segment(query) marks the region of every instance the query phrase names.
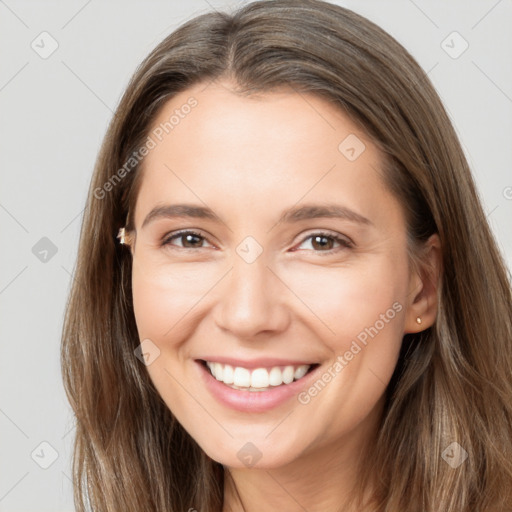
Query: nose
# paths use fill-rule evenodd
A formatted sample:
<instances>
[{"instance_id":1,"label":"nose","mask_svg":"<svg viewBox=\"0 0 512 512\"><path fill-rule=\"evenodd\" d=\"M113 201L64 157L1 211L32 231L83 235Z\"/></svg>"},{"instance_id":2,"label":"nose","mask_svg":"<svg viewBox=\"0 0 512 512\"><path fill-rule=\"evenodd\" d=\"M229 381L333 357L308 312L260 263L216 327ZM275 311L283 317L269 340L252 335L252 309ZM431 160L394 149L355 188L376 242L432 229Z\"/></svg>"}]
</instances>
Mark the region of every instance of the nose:
<instances>
[{"instance_id":1,"label":"nose","mask_svg":"<svg viewBox=\"0 0 512 512\"><path fill-rule=\"evenodd\" d=\"M215 319L218 327L230 333L240 339L251 339L261 333L277 333L286 329L289 323L290 312L285 303L286 291L288 291L284 285L267 265L266 259L262 255L252 263L248 263L235 254L232 270L223 281Z\"/></svg>"}]
</instances>

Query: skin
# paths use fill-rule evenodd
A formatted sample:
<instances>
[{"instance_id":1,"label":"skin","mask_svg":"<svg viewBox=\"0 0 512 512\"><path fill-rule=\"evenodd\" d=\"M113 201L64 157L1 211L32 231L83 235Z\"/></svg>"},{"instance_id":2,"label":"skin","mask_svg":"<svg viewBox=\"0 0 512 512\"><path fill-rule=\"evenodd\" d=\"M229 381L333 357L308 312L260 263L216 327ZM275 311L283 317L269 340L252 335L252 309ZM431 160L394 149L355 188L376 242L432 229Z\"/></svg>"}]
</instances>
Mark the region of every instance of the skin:
<instances>
[{"instance_id":1,"label":"skin","mask_svg":"<svg viewBox=\"0 0 512 512\"><path fill-rule=\"evenodd\" d=\"M433 280L412 271L407 255L405 218L400 204L382 182L380 154L365 134L327 101L310 94L296 94L290 88L245 98L234 93L232 83L225 81L197 85L172 98L162 109L152 127L157 127L192 96L199 102L145 158L143 178L135 209L135 231L132 235L134 309L140 340L150 339L161 352L147 368L154 385L178 420L209 456L223 464L235 480L244 508L238 501L230 483L226 478L224 511L337 511L353 483L356 457L375 433L383 414L384 392L395 368L403 335L425 329L435 321L437 274ZM198 378L196 359L207 354L248 359L263 356L316 361L326 372L338 356L346 352L357 335L376 322L396 302L402 308L307 405L294 398L269 411L255 413L237 412L216 401ZM338 218L306 219L296 223L276 223L283 209L304 204L336 203L367 217L369 225ZM142 228L143 219L155 206L179 203L209 206L224 222L194 218L159 218ZM355 134L367 148L352 162L337 147L349 134ZM248 264L235 250L248 235L264 250L254 262ZM263 454L256 465L248 469L236 454L249 441ZM186 228L201 232L203 239L176 238L167 247L160 244L170 233ZM436 234L427 243L427 260L438 269L440 249ZM328 238L323 245L313 235L326 230L353 243L349 248Z\"/></svg>"}]
</instances>

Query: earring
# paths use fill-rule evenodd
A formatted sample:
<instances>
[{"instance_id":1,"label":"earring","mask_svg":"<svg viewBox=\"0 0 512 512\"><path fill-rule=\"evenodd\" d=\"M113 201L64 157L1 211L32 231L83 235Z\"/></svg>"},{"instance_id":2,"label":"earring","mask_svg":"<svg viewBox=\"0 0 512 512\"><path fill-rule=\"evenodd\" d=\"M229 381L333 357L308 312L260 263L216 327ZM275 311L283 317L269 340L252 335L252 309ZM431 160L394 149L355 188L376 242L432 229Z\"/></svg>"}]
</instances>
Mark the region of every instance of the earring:
<instances>
[{"instance_id":1,"label":"earring","mask_svg":"<svg viewBox=\"0 0 512 512\"><path fill-rule=\"evenodd\" d=\"M422 321L420 317L417 317L416 320L417 323L420 324L422 323Z\"/></svg>"},{"instance_id":2,"label":"earring","mask_svg":"<svg viewBox=\"0 0 512 512\"><path fill-rule=\"evenodd\" d=\"M127 236L126 232L125 227L121 227L123 228L120 228L118 233L117 238L119 238L121 244L125 244L127 243L126 240Z\"/></svg>"}]
</instances>

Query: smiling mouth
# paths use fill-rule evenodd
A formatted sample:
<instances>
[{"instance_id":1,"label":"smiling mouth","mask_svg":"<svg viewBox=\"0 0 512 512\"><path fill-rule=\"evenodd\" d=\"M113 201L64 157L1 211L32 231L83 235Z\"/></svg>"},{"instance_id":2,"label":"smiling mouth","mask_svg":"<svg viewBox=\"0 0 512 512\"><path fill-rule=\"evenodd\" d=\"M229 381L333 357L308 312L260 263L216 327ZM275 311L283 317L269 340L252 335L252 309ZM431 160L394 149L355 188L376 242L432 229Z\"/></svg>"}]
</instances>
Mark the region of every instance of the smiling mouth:
<instances>
[{"instance_id":1,"label":"smiling mouth","mask_svg":"<svg viewBox=\"0 0 512 512\"><path fill-rule=\"evenodd\" d=\"M281 386L285 386L301 379L306 375L320 365L317 364L307 364L294 366L290 365L286 366L276 366L268 368L263 367L250 369L216 362L201 360L201 362L214 378L232 389L255 392L267 391Z\"/></svg>"}]
</instances>

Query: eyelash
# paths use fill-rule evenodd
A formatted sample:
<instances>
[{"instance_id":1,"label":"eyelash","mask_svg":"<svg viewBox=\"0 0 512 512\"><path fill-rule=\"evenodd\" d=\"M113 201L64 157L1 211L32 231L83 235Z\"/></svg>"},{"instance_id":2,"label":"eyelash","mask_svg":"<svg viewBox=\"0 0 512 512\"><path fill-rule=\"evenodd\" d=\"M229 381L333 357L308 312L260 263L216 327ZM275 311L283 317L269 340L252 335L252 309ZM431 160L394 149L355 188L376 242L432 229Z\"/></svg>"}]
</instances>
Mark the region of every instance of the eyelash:
<instances>
[{"instance_id":1,"label":"eyelash","mask_svg":"<svg viewBox=\"0 0 512 512\"><path fill-rule=\"evenodd\" d=\"M316 253L330 255L342 249L348 249L353 248L353 243L346 239L331 233L322 231L318 231L309 235L301 241L299 245L301 245L308 239L316 237L324 237L329 238L340 244L340 246L326 251L312 251ZM169 236L165 236L160 246L168 246L174 249L191 250L201 249L201 247L197 248L193 248L174 246L170 243L174 240L189 234L199 237L204 240L208 240L200 233L193 230L184 230L178 232L169 234Z\"/></svg>"}]
</instances>

